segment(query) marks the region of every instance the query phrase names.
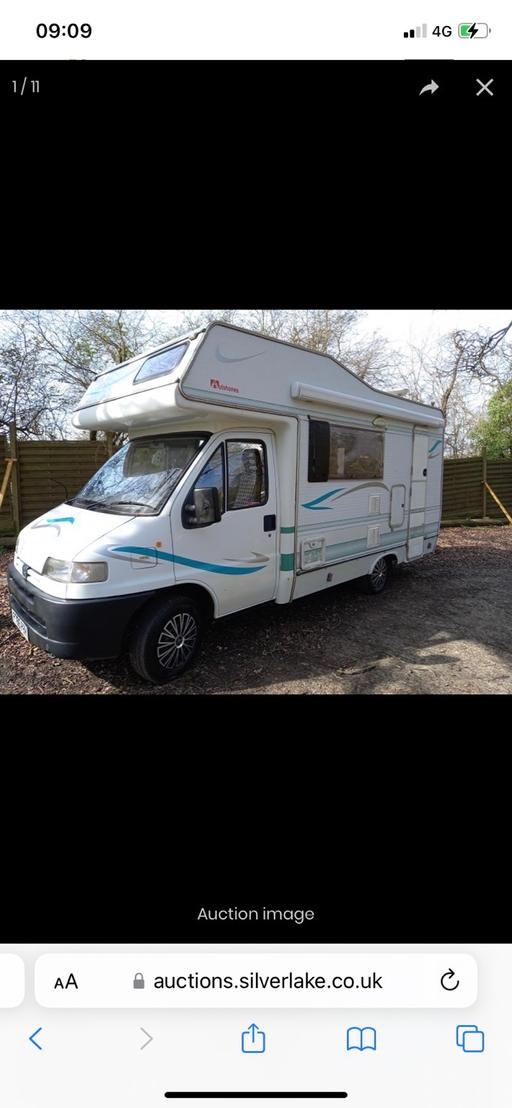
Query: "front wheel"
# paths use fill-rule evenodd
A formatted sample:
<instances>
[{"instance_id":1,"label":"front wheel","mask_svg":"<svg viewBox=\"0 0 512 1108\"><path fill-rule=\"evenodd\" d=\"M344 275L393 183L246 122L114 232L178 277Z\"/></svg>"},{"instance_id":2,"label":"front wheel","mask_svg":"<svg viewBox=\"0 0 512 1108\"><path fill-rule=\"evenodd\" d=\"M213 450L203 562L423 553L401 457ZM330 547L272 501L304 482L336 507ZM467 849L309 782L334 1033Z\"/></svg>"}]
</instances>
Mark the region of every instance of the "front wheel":
<instances>
[{"instance_id":1,"label":"front wheel","mask_svg":"<svg viewBox=\"0 0 512 1108\"><path fill-rule=\"evenodd\" d=\"M371 573L361 580L364 591L371 594L376 594L381 592L385 587L389 578L389 566L386 558L381 558L375 565Z\"/></svg>"},{"instance_id":2,"label":"front wheel","mask_svg":"<svg viewBox=\"0 0 512 1108\"><path fill-rule=\"evenodd\" d=\"M143 612L134 629L130 652L130 659L132 667L139 676L154 684L163 684L182 674L192 662L199 648L202 635L202 622L199 610L189 597L176 595L156 602Z\"/></svg>"}]
</instances>

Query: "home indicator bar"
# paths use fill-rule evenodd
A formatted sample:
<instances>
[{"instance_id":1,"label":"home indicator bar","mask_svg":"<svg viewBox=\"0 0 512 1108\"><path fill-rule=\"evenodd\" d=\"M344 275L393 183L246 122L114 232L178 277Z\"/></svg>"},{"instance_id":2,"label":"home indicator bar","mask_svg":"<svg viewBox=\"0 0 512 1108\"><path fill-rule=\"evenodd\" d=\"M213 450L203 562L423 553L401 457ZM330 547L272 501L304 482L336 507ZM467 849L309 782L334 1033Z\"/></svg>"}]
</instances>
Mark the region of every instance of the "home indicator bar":
<instances>
[{"instance_id":1,"label":"home indicator bar","mask_svg":"<svg viewBox=\"0 0 512 1108\"><path fill-rule=\"evenodd\" d=\"M178 1099L182 1098L191 1099L239 1098L247 1099L340 1099L349 1097L346 1091L329 1092L324 1091L310 1092L289 1092L277 1091L255 1092L217 1091L187 1092L166 1091L164 1097L170 1099Z\"/></svg>"}]
</instances>

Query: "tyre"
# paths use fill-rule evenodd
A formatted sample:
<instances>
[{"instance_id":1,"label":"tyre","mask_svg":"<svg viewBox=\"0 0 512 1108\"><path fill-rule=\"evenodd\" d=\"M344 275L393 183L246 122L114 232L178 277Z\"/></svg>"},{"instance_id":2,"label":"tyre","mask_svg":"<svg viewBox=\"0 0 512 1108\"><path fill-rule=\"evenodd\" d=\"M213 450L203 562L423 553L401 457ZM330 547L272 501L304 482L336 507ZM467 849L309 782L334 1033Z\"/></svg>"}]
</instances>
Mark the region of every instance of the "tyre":
<instances>
[{"instance_id":1,"label":"tyre","mask_svg":"<svg viewBox=\"0 0 512 1108\"><path fill-rule=\"evenodd\" d=\"M363 591L372 594L376 594L382 592L388 581L390 571L388 561L383 556L375 565L371 573L361 580Z\"/></svg>"},{"instance_id":2,"label":"tyre","mask_svg":"<svg viewBox=\"0 0 512 1108\"><path fill-rule=\"evenodd\" d=\"M163 601L154 603L142 613L132 633L130 659L132 667L139 676L154 684L163 684L179 676L190 666L198 651L202 635L202 620L200 610L187 595L167 596Z\"/></svg>"}]
</instances>

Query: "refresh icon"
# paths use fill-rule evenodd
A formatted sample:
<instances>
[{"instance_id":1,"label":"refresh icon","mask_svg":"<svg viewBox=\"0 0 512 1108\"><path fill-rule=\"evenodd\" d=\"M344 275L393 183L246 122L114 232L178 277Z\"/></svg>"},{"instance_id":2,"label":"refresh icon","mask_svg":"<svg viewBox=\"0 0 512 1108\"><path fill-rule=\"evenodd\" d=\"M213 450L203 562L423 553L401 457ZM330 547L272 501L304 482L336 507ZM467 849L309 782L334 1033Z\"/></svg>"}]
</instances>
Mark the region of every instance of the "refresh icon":
<instances>
[{"instance_id":1,"label":"refresh icon","mask_svg":"<svg viewBox=\"0 0 512 1108\"><path fill-rule=\"evenodd\" d=\"M460 982L458 978L454 981L455 973L450 967L449 970L442 975L440 983L443 988L448 991L453 991L458 988Z\"/></svg>"}]
</instances>

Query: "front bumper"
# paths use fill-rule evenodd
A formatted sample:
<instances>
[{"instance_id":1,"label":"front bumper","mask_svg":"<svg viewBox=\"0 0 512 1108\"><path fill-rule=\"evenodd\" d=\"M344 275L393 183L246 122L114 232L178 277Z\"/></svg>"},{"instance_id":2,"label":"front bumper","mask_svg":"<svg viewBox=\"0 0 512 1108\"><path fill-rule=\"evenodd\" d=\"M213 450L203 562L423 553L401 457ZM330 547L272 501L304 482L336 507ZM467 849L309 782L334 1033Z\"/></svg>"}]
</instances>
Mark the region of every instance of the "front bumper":
<instances>
[{"instance_id":1,"label":"front bumper","mask_svg":"<svg viewBox=\"0 0 512 1108\"><path fill-rule=\"evenodd\" d=\"M67 600L49 596L31 584L16 570L14 563L10 563L7 572L8 584L12 609L28 626L29 642L58 657L80 659L96 659L116 657L122 652L127 628L132 617L154 594L154 590L117 597L96 598L81 600Z\"/></svg>"}]
</instances>

